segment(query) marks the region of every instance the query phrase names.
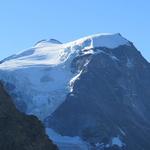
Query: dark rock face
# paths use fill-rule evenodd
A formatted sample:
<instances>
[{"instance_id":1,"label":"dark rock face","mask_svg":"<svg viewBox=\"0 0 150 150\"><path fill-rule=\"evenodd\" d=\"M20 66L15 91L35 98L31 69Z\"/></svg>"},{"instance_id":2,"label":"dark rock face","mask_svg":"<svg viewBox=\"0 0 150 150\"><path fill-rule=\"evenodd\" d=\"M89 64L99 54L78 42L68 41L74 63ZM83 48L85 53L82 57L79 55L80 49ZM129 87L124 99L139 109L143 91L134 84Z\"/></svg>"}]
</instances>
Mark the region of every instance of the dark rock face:
<instances>
[{"instance_id":1,"label":"dark rock face","mask_svg":"<svg viewBox=\"0 0 150 150\"><path fill-rule=\"evenodd\" d=\"M21 113L16 109L9 96L5 91L1 83L0 85L0 150L57 150L57 148L48 138L45 134L44 128L41 123L36 117L32 116L28 116L22 113Z\"/></svg>"},{"instance_id":2,"label":"dark rock face","mask_svg":"<svg viewBox=\"0 0 150 150\"><path fill-rule=\"evenodd\" d=\"M146 150L150 149L150 80L150 65L141 55L134 46L121 46L115 49L98 48L94 50L102 50L105 52L92 56L90 63L84 68L79 80L76 80L73 92L68 95L65 102L54 112L52 116L48 118L48 126L54 129L60 133L64 135L74 136L78 135L84 139L92 144L96 148L96 143L103 143L103 149L115 150L119 149L126 150ZM112 143L112 138L118 136L123 144L119 146ZM80 68L80 64L78 60L73 63L75 68ZM109 143L109 147L107 146Z\"/></svg>"}]
</instances>

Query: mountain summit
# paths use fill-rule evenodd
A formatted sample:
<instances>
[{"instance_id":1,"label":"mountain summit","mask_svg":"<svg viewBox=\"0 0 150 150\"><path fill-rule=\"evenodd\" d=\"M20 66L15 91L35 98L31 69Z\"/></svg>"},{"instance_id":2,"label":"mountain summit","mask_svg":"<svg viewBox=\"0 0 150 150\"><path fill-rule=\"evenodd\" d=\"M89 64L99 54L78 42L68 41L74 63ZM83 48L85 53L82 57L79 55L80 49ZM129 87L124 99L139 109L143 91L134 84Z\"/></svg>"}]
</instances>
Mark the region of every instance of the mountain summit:
<instances>
[{"instance_id":1,"label":"mountain summit","mask_svg":"<svg viewBox=\"0 0 150 150\"><path fill-rule=\"evenodd\" d=\"M103 150L146 150L150 148L149 139L150 141L150 103L149 99L150 95L150 65L142 56L132 43L119 34L99 34L88 36L72 42L61 44L59 42L45 41L38 42L35 46L29 49L11 56L2 61L0 65L0 77L6 89L11 96L18 109L28 114L36 115L45 125L47 129L52 129L63 136L72 137L76 137L77 136L86 142L90 149ZM63 144L55 137L55 142L60 144L60 148Z\"/></svg>"},{"instance_id":2,"label":"mountain summit","mask_svg":"<svg viewBox=\"0 0 150 150\"><path fill-rule=\"evenodd\" d=\"M52 44L63 44L61 42L55 39L51 39L47 40L42 40L38 41L35 45L35 47L40 47Z\"/></svg>"}]
</instances>

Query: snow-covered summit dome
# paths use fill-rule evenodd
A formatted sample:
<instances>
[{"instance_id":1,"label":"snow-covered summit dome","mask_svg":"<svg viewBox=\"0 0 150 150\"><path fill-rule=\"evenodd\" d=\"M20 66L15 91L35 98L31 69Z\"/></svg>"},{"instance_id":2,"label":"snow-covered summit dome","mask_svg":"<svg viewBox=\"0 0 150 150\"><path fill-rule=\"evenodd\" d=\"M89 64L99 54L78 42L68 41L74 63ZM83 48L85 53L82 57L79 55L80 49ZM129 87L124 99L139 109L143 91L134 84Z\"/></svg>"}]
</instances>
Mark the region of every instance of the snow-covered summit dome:
<instances>
[{"instance_id":1,"label":"snow-covered summit dome","mask_svg":"<svg viewBox=\"0 0 150 150\"><path fill-rule=\"evenodd\" d=\"M130 42L126 39L119 33L112 34L110 33L99 33L101 34L96 34L82 38L79 39L72 42L68 43L68 45L76 46L76 45L80 46L85 49L95 48L100 47L104 47L112 49L117 47L121 45L130 45Z\"/></svg>"},{"instance_id":2,"label":"snow-covered summit dome","mask_svg":"<svg viewBox=\"0 0 150 150\"><path fill-rule=\"evenodd\" d=\"M35 47L38 47L49 46L47 45L51 46L53 44L63 44L61 42L55 39L50 39L48 40L44 39L39 41L35 44Z\"/></svg>"},{"instance_id":3,"label":"snow-covered summit dome","mask_svg":"<svg viewBox=\"0 0 150 150\"><path fill-rule=\"evenodd\" d=\"M77 56L80 51L84 54L92 54L95 52L94 51L90 49L95 48L99 48L104 47L112 49L120 46L121 45L130 45L130 42L123 37L119 34L112 34L104 33L102 34L97 34L89 36L76 40L75 41L62 44L57 40L53 39L47 40L42 40L36 43L36 45L30 49L26 50L23 51L13 55L10 57L6 58L2 65L0 65L0 68L6 69L11 68L9 69L20 67L39 65L57 65L62 63L66 61L74 53L75 58Z\"/></svg>"},{"instance_id":4,"label":"snow-covered summit dome","mask_svg":"<svg viewBox=\"0 0 150 150\"><path fill-rule=\"evenodd\" d=\"M63 44L61 42L55 39L49 39L48 42L55 44Z\"/></svg>"}]
</instances>

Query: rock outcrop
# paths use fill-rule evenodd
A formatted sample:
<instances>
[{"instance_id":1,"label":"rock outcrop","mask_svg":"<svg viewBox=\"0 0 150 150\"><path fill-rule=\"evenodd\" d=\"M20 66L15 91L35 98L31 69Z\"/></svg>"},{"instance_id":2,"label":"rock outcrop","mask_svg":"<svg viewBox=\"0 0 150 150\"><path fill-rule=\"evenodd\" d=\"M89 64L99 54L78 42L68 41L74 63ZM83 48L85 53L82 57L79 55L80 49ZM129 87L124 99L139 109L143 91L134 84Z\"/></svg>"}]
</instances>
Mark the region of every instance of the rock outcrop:
<instances>
[{"instance_id":1,"label":"rock outcrop","mask_svg":"<svg viewBox=\"0 0 150 150\"><path fill-rule=\"evenodd\" d=\"M39 120L34 116L28 116L18 111L15 107L10 97L6 92L2 84L0 82L0 150L57 150L57 148L48 138L45 134L45 130L43 126Z\"/></svg>"}]
</instances>

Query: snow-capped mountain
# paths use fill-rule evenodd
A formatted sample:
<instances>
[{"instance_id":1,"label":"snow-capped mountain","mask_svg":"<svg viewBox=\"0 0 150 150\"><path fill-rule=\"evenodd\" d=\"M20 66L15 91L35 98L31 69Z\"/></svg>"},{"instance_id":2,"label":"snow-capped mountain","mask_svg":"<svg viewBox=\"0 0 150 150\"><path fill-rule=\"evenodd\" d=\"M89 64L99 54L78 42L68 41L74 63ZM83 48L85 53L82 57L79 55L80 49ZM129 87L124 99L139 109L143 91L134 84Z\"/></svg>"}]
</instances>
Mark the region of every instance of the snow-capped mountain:
<instances>
[{"instance_id":1,"label":"snow-capped mountain","mask_svg":"<svg viewBox=\"0 0 150 150\"><path fill-rule=\"evenodd\" d=\"M149 93L150 85L150 65L137 50L132 43L119 34L98 34L86 37L67 43L62 43L54 39L38 41L32 48L13 55L1 61L0 68L0 80L2 80L7 90L12 97L18 109L28 114L34 114L45 123L47 131L52 131L47 128L51 128L65 137L74 137L78 136L90 144L91 149L104 149L111 150L115 149L130 150L146 150L150 148L149 142L150 138L149 134L150 128L150 104L149 100L150 92ZM62 136L56 135L60 138Z\"/></svg>"},{"instance_id":2,"label":"snow-capped mountain","mask_svg":"<svg viewBox=\"0 0 150 150\"><path fill-rule=\"evenodd\" d=\"M47 117L58 108L61 103L65 100L67 94L72 90L74 82L80 75L83 69L77 69L74 73L71 66L71 64L73 59L80 56L89 56L89 53L93 55L97 53L104 52L100 50L96 52L92 50L92 48L101 47L114 48L125 44L130 46L129 42L118 34L106 35L102 34L98 34L80 39L76 41L64 44L62 44L56 40L43 40L39 42L32 48L16 54L10 57L6 58L0 66L0 78L4 81L7 88L10 93L14 99L17 106L28 114L33 114L37 116L42 120ZM90 58L87 58L84 63L84 68L88 63Z\"/></svg>"}]
</instances>

